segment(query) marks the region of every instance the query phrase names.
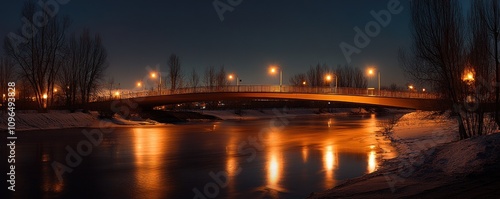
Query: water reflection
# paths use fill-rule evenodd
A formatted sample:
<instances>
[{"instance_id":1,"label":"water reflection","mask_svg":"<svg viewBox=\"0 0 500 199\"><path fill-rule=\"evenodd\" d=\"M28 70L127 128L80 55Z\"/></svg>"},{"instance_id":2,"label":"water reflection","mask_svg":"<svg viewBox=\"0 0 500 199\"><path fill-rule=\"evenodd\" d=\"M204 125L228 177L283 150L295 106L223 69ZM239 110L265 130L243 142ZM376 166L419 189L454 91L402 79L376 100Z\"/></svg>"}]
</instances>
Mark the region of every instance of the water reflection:
<instances>
[{"instance_id":1,"label":"water reflection","mask_svg":"<svg viewBox=\"0 0 500 199\"><path fill-rule=\"evenodd\" d=\"M302 146L302 156L303 162L307 162L309 153L309 149L308 146Z\"/></svg>"},{"instance_id":2,"label":"water reflection","mask_svg":"<svg viewBox=\"0 0 500 199\"><path fill-rule=\"evenodd\" d=\"M249 143L249 138L254 138L261 130L269 127L269 120L249 121L227 121L211 123L165 126L154 128L118 128L107 136L112 136L120 142L111 142L104 145L118 151L110 153L102 146L95 148L93 154L84 158L84 165L77 168L78 172L73 173L63 182L59 182L50 165L54 160L63 160L66 154L49 138L32 142L48 145L47 149L35 159L25 160L25 165L42 162L40 170L44 173L40 181L32 182L42 192L56 193L64 197L67 193L87 195L91 198L99 198L102 194L124 198L193 198L193 187L204 193L206 184L214 181L209 172L225 171L228 175L227 186L219 188L219 198L237 198L241 196L257 198L306 198L311 192L321 191L334 187L339 179L354 178L377 170L380 159L386 156L387 151L393 151L389 141L385 142L376 135L376 125L380 118L367 116L318 117L291 119L289 125L280 130L276 128L266 133L263 140L259 139L260 148L252 161L248 162L249 153L239 153L238 148L243 142L246 150L254 146ZM82 136L79 129L62 132L68 143L78 143ZM100 174L92 176L98 184L88 183L89 174ZM62 151L59 158L53 151ZM95 187L106 187L96 191ZM33 152L26 149L26 154ZM30 180L26 176L23 181Z\"/></svg>"},{"instance_id":3,"label":"water reflection","mask_svg":"<svg viewBox=\"0 0 500 199\"><path fill-rule=\"evenodd\" d=\"M136 167L135 180L138 189L148 194L148 198L160 198L160 190L167 191L169 186L161 183L161 179L166 177L161 176L161 169L167 169L165 163L161 157L164 153L168 153L168 151L165 147L165 140L168 139L169 133L165 129L155 128L135 128L133 131L134 153Z\"/></svg>"},{"instance_id":4,"label":"water reflection","mask_svg":"<svg viewBox=\"0 0 500 199\"><path fill-rule=\"evenodd\" d=\"M323 161L325 173L325 188L330 188L334 186L335 184L334 170L337 168L338 162L338 156L334 146L332 144L328 144L330 145L325 146L323 157Z\"/></svg>"},{"instance_id":5,"label":"water reflection","mask_svg":"<svg viewBox=\"0 0 500 199\"><path fill-rule=\"evenodd\" d=\"M46 152L48 151L43 151L43 152L41 160L43 165L42 166L42 190L46 193L54 194L61 193L64 189L64 185L63 181L60 181L54 173L50 160L50 154Z\"/></svg>"},{"instance_id":6,"label":"water reflection","mask_svg":"<svg viewBox=\"0 0 500 199\"><path fill-rule=\"evenodd\" d=\"M368 155L368 173L372 173L372 172L376 171L377 167L376 156L376 152L373 150L371 150Z\"/></svg>"},{"instance_id":7,"label":"water reflection","mask_svg":"<svg viewBox=\"0 0 500 199\"><path fill-rule=\"evenodd\" d=\"M267 155L267 161L266 165L267 175L267 187L276 190L283 190L280 186L280 180L282 176L282 171L284 162L282 157L280 143L281 145L281 136L279 132L274 131L269 133L269 138L268 136L269 144L268 142L269 148Z\"/></svg>"}]
</instances>

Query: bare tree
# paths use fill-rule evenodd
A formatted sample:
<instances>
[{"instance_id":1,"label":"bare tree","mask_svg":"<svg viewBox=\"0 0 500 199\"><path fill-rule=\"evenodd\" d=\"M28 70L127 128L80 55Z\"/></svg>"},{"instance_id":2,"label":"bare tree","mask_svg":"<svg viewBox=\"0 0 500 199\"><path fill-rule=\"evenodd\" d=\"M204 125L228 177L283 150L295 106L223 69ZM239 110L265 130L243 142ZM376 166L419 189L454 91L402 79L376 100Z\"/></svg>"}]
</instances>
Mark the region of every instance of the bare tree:
<instances>
[{"instance_id":1,"label":"bare tree","mask_svg":"<svg viewBox=\"0 0 500 199\"><path fill-rule=\"evenodd\" d=\"M326 66L326 64L322 66L318 63L315 67L311 66L307 73L307 77L308 81L306 82L310 83L309 86L314 87L319 87L326 86L329 84L325 80L326 73L328 72L328 66Z\"/></svg>"},{"instance_id":2,"label":"bare tree","mask_svg":"<svg viewBox=\"0 0 500 199\"><path fill-rule=\"evenodd\" d=\"M340 87L353 87L354 77L354 72L353 67L350 66L346 64L343 67L339 65L336 70L336 73L339 79L338 82Z\"/></svg>"},{"instance_id":3,"label":"bare tree","mask_svg":"<svg viewBox=\"0 0 500 199\"><path fill-rule=\"evenodd\" d=\"M206 68L203 79L203 82L206 87L210 87L209 88L211 91L213 88L216 84L216 73L215 68L214 66L210 66Z\"/></svg>"},{"instance_id":4,"label":"bare tree","mask_svg":"<svg viewBox=\"0 0 500 199\"><path fill-rule=\"evenodd\" d=\"M78 86L80 93L81 104L85 104L90 101L90 98L96 91L97 86L104 76L104 73L108 66L107 61L107 52L104 46L103 46L101 38L99 34L95 34L92 38L90 31L86 28L81 35L76 43L77 47L76 57L73 58L78 60L76 61L79 70L78 75Z\"/></svg>"},{"instance_id":5,"label":"bare tree","mask_svg":"<svg viewBox=\"0 0 500 199\"><path fill-rule=\"evenodd\" d=\"M457 0L443 0L439 1L427 0L411 1L411 12L412 38L413 42L409 52L400 51L400 61L406 71L414 80L431 85L438 91L444 94L445 99L451 104L453 104L459 126L459 138L464 139L476 135L481 134L481 129L477 128L481 125L474 125L474 121L483 122L479 120L480 114L476 113L477 109L472 108L471 104L479 103L474 98L470 97L472 93L474 81L473 75L474 71L478 71L477 66L472 65L471 60L468 56L466 41L466 36L464 24L464 18L460 4ZM475 46L481 48L485 47Z\"/></svg>"},{"instance_id":6,"label":"bare tree","mask_svg":"<svg viewBox=\"0 0 500 199\"><path fill-rule=\"evenodd\" d=\"M353 86L356 88L366 88L367 86L367 80L362 70L356 67L357 68L354 68L352 73L353 75Z\"/></svg>"},{"instance_id":7,"label":"bare tree","mask_svg":"<svg viewBox=\"0 0 500 199\"><path fill-rule=\"evenodd\" d=\"M221 90L229 84L228 80L227 79L225 70L224 66L222 66L219 68L219 72L217 72L216 77L216 84L217 90Z\"/></svg>"},{"instance_id":8,"label":"bare tree","mask_svg":"<svg viewBox=\"0 0 500 199\"><path fill-rule=\"evenodd\" d=\"M499 49L500 25L500 4L498 0L479 0L471 2L472 12L471 14L473 31L476 32L474 37L477 39L478 34L482 34L486 34L485 28L487 30L489 45L489 52L488 54L492 55L493 60L495 68L494 69L495 78L496 82L495 89L495 119L496 123L500 128L500 65L499 54L498 47ZM475 31L483 31L483 33L477 32ZM483 35L479 36L482 37L486 37ZM484 60L490 60L489 58Z\"/></svg>"},{"instance_id":9,"label":"bare tree","mask_svg":"<svg viewBox=\"0 0 500 199\"><path fill-rule=\"evenodd\" d=\"M294 86L303 86L307 85L306 76L304 73L299 73L301 74L297 74L293 76L289 79L290 84Z\"/></svg>"},{"instance_id":10,"label":"bare tree","mask_svg":"<svg viewBox=\"0 0 500 199\"><path fill-rule=\"evenodd\" d=\"M4 100L3 96L8 96L7 92L8 82L10 82L14 80L14 70L15 64L12 60L7 57L0 57L0 97L2 97L2 101Z\"/></svg>"},{"instance_id":11,"label":"bare tree","mask_svg":"<svg viewBox=\"0 0 500 199\"><path fill-rule=\"evenodd\" d=\"M52 95L55 79L59 69L61 56L61 48L64 46L66 29L69 27L69 21L67 18L61 19L57 16L50 16L39 6L33 1L29 1L25 3L22 12L23 19L33 19L35 14L42 14L44 19L47 19L42 27L35 27L34 22L30 20L27 26L23 31L19 30L17 34L9 34L4 42L4 47L8 56L12 58L20 68L22 73L29 81L35 94L39 111L45 111L50 106L49 102L45 101L43 95ZM30 35L30 37L23 37L18 35Z\"/></svg>"},{"instance_id":12,"label":"bare tree","mask_svg":"<svg viewBox=\"0 0 500 199\"><path fill-rule=\"evenodd\" d=\"M180 87L180 84L182 84L182 79L181 64L179 58L176 54L171 54L168 61L168 79L170 83L170 87L172 93L173 92L178 88Z\"/></svg>"},{"instance_id":13,"label":"bare tree","mask_svg":"<svg viewBox=\"0 0 500 199\"><path fill-rule=\"evenodd\" d=\"M200 82L200 79L198 74L194 68L193 69L191 72L189 80L189 86L193 88L199 87L198 86Z\"/></svg>"}]
</instances>

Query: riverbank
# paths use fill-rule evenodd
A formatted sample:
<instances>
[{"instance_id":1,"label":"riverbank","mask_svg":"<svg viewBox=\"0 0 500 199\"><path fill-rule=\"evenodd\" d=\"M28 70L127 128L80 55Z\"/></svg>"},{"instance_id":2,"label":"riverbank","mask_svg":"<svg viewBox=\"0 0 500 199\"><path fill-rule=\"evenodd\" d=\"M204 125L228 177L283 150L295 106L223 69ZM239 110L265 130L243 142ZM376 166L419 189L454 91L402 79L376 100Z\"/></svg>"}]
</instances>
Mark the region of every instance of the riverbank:
<instances>
[{"instance_id":1,"label":"riverbank","mask_svg":"<svg viewBox=\"0 0 500 199\"><path fill-rule=\"evenodd\" d=\"M500 179L500 133L458 141L456 123L445 114L439 114L432 112L414 112L405 115L398 121L392 132L387 134L387 138L391 140L400 155L396 158L385 161L376 172L357 178L348 180L330 190L318 193L313 193L310 198L412 198L441 198L445 197L460 198L488 198L499 196Z\"/></svg>"},{"instance_id":2,"label":"riverbank","mask_svg":"<svg viewBox=\"0 0 500 199\"><path fill-rule=\"evenodd\" d=\"M76 128L99 128L103 126L110 127L138 126L149 125L162 125L157 122L152 120L127 120L117 116L111 119L99 119L97 112L84 113L78 112L71 113L68 111L52 111L48 113L25 112L17 113L15 117L15 127L16 131L45 130L59 129ZM1 115L0 129L7 129L6 115Z\"/></svg>"}]
</instances>

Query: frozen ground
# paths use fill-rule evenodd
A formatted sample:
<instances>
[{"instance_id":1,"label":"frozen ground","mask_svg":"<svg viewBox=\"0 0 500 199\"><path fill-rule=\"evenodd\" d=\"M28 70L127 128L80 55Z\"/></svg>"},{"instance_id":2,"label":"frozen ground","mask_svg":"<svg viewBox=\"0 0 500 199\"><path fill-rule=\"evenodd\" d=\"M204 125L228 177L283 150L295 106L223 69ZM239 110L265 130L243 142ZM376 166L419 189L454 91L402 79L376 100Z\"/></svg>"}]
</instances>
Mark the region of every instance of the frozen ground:
<instances>
[{"instance_id":1,"label":"frozen ground","mask_svg":"<svg viewBox=\"0 0 500 199\"><path fill-rule=\"evenodd\" d=\"M112 120L99 120L97 112L85 113L80 112L70 113L67 111L52 111L48 113L38 113L32 112L16 113L15 120L15 128L17 131L36 130L61 129L66 128L76 128L85 127L98 128L102 126L110 127L111 126L118 127L123 126L146 125L153 125L158 123L150 120L134 121L126 120L117 115ZM1 116L0 129L7 129L7 115L3 114Z\"/></svg>"},{"instance_id":2,"label":"frozen ground","mask_svg":"<svg viewBox=\"0 0 500 199\"><path fill-rule=\"evenodd\" d=\"M447 114L441 115L431 112L412 112L400 118L392 132L387 135L399 152L399 157L384 162L378 171L361 177L349 180L332 189L319 193L312 194L309 198L438 198L500 198L500 180L500 133L458 141L456 124L454 120L449 118Z\"/></svg>"}]
</instances>

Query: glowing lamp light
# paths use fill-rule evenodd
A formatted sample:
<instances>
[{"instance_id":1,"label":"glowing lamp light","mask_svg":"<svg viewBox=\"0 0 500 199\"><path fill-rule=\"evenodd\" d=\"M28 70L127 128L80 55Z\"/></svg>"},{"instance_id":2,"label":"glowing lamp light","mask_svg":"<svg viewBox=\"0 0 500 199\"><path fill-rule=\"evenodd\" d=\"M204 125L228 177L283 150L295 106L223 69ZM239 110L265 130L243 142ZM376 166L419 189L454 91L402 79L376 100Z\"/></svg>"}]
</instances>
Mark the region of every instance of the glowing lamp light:
<instances>
[{"instance_id":1,"label":"glowing lamp light","mask_svg":"<svg viewBox=\"0 0 500 199\"><path fill-rule=\"evenodd\" d=\"M43 99L47 99L48 98L47 94L43 94L42 98L43 96Z\"/></svg>"},{"instance_id":2,"label":"glowing lamp light","mask_svg":"<svg viewBox=\"0 0 500 199\"><path fill-rule=\"evenodd\" d=\"M331 81L332 80L332 76L331 75L327 75L326 78L327 81Z\"/></svg>"}]
</instances>

